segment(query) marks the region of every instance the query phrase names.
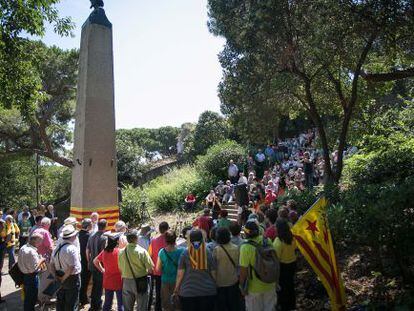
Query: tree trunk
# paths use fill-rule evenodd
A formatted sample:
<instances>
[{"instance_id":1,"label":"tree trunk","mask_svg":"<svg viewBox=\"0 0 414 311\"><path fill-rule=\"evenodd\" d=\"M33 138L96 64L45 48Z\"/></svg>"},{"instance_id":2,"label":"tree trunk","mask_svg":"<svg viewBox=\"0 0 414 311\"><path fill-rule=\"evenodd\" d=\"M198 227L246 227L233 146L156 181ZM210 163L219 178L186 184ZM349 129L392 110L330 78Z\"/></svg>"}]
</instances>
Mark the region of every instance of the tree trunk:
<instances>
[{"instance_id":1,"label":"tree trunk","mask_svg":"<svg viewBox=\"0 0 414 311\"><path fill-rule=\"evenodd\" d=\"M338 155L336 169L333 175L334 177L334 181L335 183L339 183L342 174L343 166L343 154L346 146L347 132L348 134L349 125L352 113L352 111L353 110L349 109L345 111L345 113L344 118L342 124L341 132L339 138L338 151Z\"/></svg>"},{"instance_id":2,"label":"tree trunk","mask_svg":"<svg viewBox=\"0 0 414 311\"><path fill-rule=\"evenodd\" d=\"M305 88L307 101L309 105L308 112L313 122L318 129L319 137L320 138L323 151L324 166L325 168L324 177L325 183L330 183L334 182L334 178L331 165L330 157L330 153L329 146L322 120L316 108L311 91L311 83L309 79L305 79Z\"/></svg>"}]
</instances>

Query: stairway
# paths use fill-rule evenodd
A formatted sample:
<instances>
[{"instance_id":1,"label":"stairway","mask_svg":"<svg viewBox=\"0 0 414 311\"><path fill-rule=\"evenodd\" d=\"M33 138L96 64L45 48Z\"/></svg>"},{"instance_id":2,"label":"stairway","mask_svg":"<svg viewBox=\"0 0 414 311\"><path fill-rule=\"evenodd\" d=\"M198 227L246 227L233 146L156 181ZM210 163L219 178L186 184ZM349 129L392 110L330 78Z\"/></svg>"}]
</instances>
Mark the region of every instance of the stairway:
<instances>
[{"instance_id":1,"label":"stairway","mask_svg":"<svg viewBox=\"0 0 414 311\"><path fill-rule=\"evenodd\" d=\"M226 210L228 212L228 216L227 218L232 221L236 221L237 223L238 213L238 207L233 203L229 203L227 204L223 204L221 207L222 210Z\"/></svg>"}]
</instances>

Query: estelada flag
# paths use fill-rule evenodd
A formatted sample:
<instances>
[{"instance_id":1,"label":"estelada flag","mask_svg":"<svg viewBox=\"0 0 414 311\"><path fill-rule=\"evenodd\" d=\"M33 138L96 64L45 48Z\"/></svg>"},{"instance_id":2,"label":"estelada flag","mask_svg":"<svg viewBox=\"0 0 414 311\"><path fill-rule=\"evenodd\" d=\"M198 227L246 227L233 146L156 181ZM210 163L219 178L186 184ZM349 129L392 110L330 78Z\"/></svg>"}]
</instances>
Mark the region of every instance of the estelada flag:
<instances>
[{"instance_id":1,"label":"estelada flag","mask_svg":"<svg viewBox=\"0 0 414 311\"><path fill-rule=\"evenodd\" d=\"M325 197L320 197L314 204L298 221L292 228L292 232L297 242L298 248L316 273L323 284L329 296L331 304L331 309L335 311L341 310L345 310L345 292L342 279L338 268L335 255L330 231L328 225L326 214L326 209L328 202Z\"/></svg>"}]
</instances>

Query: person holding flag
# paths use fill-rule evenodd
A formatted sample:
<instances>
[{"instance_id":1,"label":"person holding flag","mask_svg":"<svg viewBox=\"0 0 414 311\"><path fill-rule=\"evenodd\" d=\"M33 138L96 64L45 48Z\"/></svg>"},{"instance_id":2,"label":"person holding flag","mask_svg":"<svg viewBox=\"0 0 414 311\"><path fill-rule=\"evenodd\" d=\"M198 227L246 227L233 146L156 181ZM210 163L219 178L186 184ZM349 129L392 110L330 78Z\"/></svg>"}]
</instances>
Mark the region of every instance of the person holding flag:
<instances>
[{"instance_id":1,"label":"person holding flag","mask_svg":"<svg viewBox=\"0 0 414 311\"><path fill-rule=\"evenodd\" d=\"M330 299L332 311L340 311L345 310L346 306L345 292L342 279L336 261L331 234L328 225L326 214L326 209L328 202L325 197L321 197L316 202L297 222L291 229L294 238L300 251L316 273L326 289Z\"/></svg>"}]
</instances>

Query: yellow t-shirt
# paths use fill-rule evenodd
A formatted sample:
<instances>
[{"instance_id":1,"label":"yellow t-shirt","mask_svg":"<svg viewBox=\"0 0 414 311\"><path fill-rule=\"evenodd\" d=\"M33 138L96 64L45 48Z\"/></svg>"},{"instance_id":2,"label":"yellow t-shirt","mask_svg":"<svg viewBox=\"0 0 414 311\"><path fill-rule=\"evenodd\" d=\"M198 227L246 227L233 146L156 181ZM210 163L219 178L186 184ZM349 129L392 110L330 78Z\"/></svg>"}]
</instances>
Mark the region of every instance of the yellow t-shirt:
<instances>
[{"instance_id":1,"label":"yellow t-shirt","mask_svg":"<svg viewBox=\"0 0 414 311\"><path fill-rule=\"evenodd\" d=\"M249 268L248 285L248 293L264 293L275 289L277 283L265 283L258 279L255 273L252 271L251 267L254 267L256 259L256 247L247 243L245 243L240 246L240 252L239 263L241 267ZM263 245L263 237L264 236L261 235L251 240L257 243ZM267 244L272 245L270 239L267 239Z\"/></svg>"},{"instance_id":2,"label":"yellow t-shirt","mask_svg":"<svg viewBox=\"0 0 414 311\"><path fill-rule=\"evenodd\" d=\"M11 224L5 223L4 228L4 232L3 234L6 239L7 243L6 242L6 247L10 247L15 245L17 237L20 232L17 225L14 224L16 223L9 223ZM17 231L16 229L17 226Z\"/></svg>"},{"instance_id":3,"label":"yellow t-shirt","mask_svg":"<svg viewBox=\"0 0 414 311\"><path fill-rule=\"evenodd\" d=\"M281 263L288 264L296 261L296 252L295 254L296 247L296 243L294 239L290 245L283 242L278 237L274 240L273 245L276 251L278 258Z\"/></svg>"}]
</instances>

